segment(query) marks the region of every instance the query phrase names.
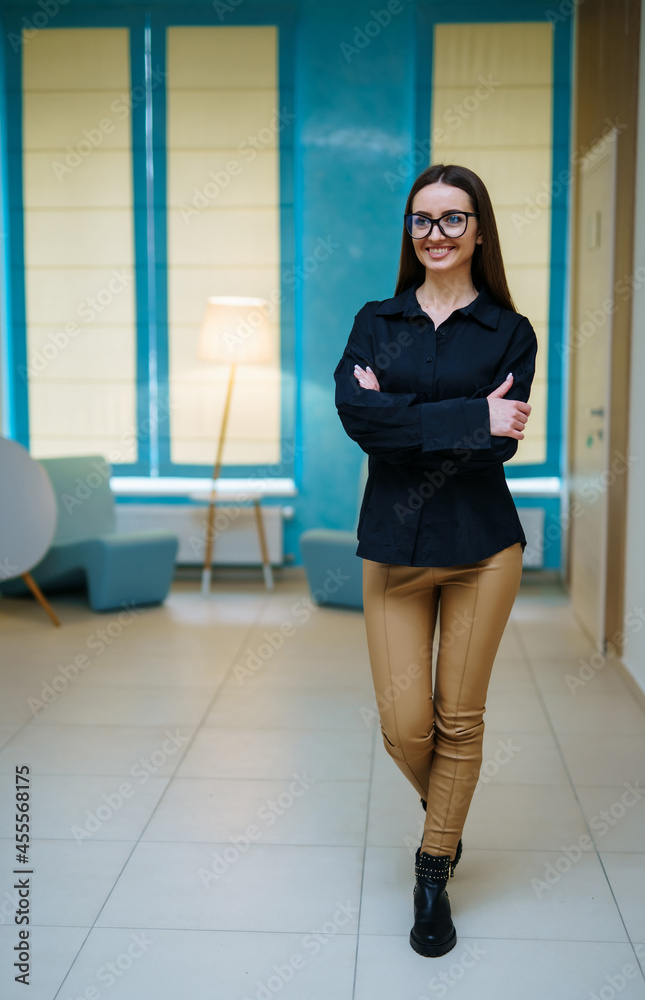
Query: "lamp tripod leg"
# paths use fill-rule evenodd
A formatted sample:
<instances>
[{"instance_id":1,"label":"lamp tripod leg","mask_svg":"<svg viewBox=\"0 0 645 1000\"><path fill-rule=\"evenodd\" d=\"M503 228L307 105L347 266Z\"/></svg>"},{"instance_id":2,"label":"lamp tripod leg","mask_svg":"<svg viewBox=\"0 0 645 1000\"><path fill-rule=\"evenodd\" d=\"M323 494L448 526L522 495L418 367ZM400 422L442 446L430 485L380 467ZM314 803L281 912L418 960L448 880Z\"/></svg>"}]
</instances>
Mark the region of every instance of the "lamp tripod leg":
<instances>
[{"instance_id":1,"label":"lamp tripod leg","mask_svg":"<svg viewBox=\"0 0 645 1000\"><path fill-rule=\"evenodd\" d=\"M217 451L212 477L212 487L208 511L206 541L205 555L202 574L202 583L201 592L204 596L209 594L211 581L213 548L214 544L215 518L216 484L221 469L226 432L231 403L236 370L236 364L232 362L230 371Z\"/></svg>"},{"instance_id":2,"label":"lamp tripod leg","mask_svg":"<svg viewBox=\"0 0 645 1000\"><path fill-rule=\"evenodd\" d=\"M265 532L262 512L259 500L253 500L254 507L263 568L263 572L266 589L273 590L273 578Z\"/></svg>"},{"instance_id":3,"label":"lamp tripod leg","mask_svg":"<svg viewBox=\"0 0 645 1000\"><path fill-rule=\"evenodd\" d=\"M201 594L205 596L210 593L210 589L212 570L212 560L214 536L215 504L215 494L213 490L211 495L207 519L205 557L202 572Z\"/></svg>"}]
</instances>

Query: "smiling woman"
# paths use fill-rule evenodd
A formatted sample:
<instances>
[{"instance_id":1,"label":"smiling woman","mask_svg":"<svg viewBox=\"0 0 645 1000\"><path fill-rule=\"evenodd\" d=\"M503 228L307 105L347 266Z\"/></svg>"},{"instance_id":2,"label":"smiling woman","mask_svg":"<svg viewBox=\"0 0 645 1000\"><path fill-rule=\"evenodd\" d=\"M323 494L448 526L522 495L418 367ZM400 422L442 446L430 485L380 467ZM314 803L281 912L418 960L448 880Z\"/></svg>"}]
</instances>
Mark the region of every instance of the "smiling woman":
<instances>
[{"instance_id":1,"label":"smiling woman","mask_svg":"<svg viewBox=\"0 0 645 1000\"><path fill-rule=\"evenodd\" d=\"M462 832L482 762L483 718L490 671L520 584L526 538L505 479L503 463L514 455L532 409L528 403L538 342L529 320L516 312L508 289L492 205L483 181L464 166L437 164L424 171L413 184L405 208L398 282L394 298L367 303L358 313L344 353L335 370L337 409L345 430L369 456L369 473L359 516L357 555L363 558L363 599L368 649L385 748L427 806L423 840L417 852L411 947L422 956L439 957L455 947L456 936L445 886L462 853ZM432 646L440 607L440 636L434 693L432 682ZM410 680L394 707L386 692L400 676Z\"/></svg>"}]
</instances>

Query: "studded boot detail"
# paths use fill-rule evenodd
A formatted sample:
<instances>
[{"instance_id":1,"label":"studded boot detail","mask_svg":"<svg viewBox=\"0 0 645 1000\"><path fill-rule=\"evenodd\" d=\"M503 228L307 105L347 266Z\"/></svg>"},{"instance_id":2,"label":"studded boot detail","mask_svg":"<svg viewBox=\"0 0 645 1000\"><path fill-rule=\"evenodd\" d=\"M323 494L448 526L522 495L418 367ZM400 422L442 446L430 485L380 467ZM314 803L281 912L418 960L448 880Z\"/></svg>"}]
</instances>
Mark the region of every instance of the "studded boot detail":
<instances>
[{"instance_id":1,"label":"studded boot detail","mask_svg":"<svg viewBox=\"0 0 645 1000\"><path fill-rule=\"evenodd\" d=\"M419 848L416 853L415 866L416 879L413 896L414 910L414 924L410 933L410 943L415 952L425 957L440 957L454 948L457 940L456 932L451 916L450 904L446 886L451 873L452 862L449 856L436 857L423 852Z\"/></svg>"}]
</instances>

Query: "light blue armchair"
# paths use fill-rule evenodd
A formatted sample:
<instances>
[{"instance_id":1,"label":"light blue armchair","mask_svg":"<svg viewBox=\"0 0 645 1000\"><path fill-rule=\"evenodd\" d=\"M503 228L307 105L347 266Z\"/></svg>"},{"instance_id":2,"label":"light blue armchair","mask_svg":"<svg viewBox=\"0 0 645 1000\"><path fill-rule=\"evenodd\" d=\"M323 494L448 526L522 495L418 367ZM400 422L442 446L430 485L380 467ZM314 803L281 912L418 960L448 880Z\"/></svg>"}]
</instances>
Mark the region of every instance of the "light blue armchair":
<instances>
[{"instance_id":1,"label":"light blue armchair","mask_svg":"<svg viewBox=\"0 0 645 1000\"><path fill-rule=\"evenodd\" d=\"M109 466L102 456L73 456L40 460L52 483L58 507L57 527L51 548L30 573L42 589L47 592L87 585L89 604L94 611L105 611L128 605L156 604L165 600L171 584L178 545L177 535L154 531L130 534L116 534L115 503L109 483ZM28 593L21 579L0 582L0 592L8 594Z\"/></svg>"},{"instance_id":2,"label":"light blue armchair","mask_svg":"<svg viewBox=\"0 0 645 1000\"><path fill-rule=\"evenodd\" d=\"M300 546L308 583L313 600L319 605L328 604L362 609L362 559L355 554L358 543L356 532L358 517L368 475L368 457L364 456L360 469L357 513L353 531L329 529L311 529L303 532L300 538Z\"/></svg>"}]
</instances>

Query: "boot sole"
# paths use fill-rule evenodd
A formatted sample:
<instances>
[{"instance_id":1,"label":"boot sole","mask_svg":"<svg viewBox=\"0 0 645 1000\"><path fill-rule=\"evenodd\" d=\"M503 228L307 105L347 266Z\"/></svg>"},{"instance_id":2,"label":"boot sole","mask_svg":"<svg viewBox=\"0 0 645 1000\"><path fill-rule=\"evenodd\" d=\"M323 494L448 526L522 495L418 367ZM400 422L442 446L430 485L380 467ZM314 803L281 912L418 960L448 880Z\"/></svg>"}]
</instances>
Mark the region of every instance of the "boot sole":
<instances>
[{"instance_id":1,"label":"boot sole","mask_svg":"<svg viewBox=\"0 0 645 1000\"><path fill-rule=\"evenodd\" d=\"M410 944L415 952L424 957L440 957L446 954L455 947L457 940L456 930L454 930L452 936L446 941L438 944L420 943L414 936L412 932L410 934Z\"/></svg>"}]
</instances>

